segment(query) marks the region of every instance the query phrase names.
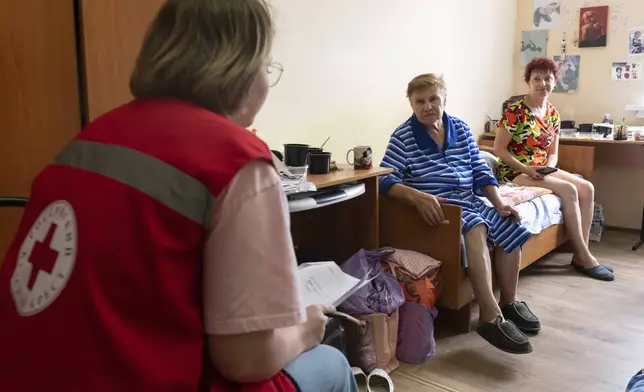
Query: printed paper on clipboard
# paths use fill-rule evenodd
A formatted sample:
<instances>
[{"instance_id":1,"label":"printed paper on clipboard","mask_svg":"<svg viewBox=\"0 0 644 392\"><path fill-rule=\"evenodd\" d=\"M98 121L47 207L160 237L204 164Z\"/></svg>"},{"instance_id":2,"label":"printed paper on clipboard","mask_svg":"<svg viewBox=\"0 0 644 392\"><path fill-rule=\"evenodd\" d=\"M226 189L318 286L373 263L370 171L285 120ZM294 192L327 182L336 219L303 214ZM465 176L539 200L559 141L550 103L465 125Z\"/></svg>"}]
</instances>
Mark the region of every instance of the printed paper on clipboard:
<instances>
[{"instance_id":1,"label":"printed paper on clipboard","mask_svg":"<svg viewBox=\"0 0 644 392\"><path fill-rule=\"evenodd\" d=\"M304 301L306 306L315 304L328 305L336 307L372 280L379 274L380 270L358 279L343 272L335 262L315 262L301 264L298 268L298 276L301 282Z\"/></svg>"}]
</instances>

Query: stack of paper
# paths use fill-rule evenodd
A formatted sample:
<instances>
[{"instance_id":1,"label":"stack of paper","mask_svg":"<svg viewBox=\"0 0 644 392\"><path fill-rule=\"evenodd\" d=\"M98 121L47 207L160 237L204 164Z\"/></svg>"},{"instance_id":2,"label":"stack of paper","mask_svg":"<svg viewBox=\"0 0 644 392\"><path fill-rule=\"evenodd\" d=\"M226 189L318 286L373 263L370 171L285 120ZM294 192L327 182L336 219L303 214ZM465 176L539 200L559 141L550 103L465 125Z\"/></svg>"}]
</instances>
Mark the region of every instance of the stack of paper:
<instances>
[{"instance_id":1,"label":"stack of paper","mask_svg":"<svg viewBox=\"0 0 644 392\"><path fill-rule=\"evenodd\" d=\"M349 275L343 272L335 262L317 262L313 263L305 263L299 266L298 274L303 290L303 295L306 306L315 304L322 305L330 305L336 307L369 282L372 279L366 279L360 280Z\"/></svg>"}]
</instances>

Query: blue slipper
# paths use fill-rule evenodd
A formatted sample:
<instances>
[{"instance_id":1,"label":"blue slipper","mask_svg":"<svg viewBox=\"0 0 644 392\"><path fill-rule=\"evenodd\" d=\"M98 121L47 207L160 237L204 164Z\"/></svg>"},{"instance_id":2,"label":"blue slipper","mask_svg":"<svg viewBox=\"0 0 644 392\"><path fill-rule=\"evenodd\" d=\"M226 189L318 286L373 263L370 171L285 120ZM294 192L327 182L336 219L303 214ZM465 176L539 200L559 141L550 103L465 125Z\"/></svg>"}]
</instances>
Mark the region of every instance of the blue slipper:
<instances>
[{"instance_id":1,"label":"blue slipper","mask_svg":"<svg viewBox=\"0 0 644 392\"><path fill-rule=\"evenodd\" d=\"M585 268L582 266L572 263L573 267L578 271L592 278L604 281L614 281L614 274L602 265L601 264L596 267L590 268Z\"/></svg>"},{"instance_id":2,"label":"blue slipper","mask_svg":"<svg viewBox=\"0 0 644 392\"><path fill-rule=\"evenodd\" d=\"M604 267L606 269L612 273L614 272L614 270L612 266L608 264L604 264L600 263L600 265ZM573 260L571 263L573 266L577 266L583 268Z\"/></svg>"}]
</instances>

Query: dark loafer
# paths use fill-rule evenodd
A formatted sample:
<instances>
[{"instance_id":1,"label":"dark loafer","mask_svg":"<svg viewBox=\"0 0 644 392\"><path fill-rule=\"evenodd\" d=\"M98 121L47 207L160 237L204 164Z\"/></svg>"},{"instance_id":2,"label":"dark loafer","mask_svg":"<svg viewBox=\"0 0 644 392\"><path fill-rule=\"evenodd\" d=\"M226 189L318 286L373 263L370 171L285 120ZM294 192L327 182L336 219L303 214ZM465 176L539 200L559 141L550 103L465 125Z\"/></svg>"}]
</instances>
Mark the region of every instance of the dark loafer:
<instances>
[{"instance_id":1,"label":"dark loafer","mask_svg":"<svg viewBox=\"0 0 644 392\"><path fill-rule=\"evenodd\" d=\"M605 266L601 265L601 264L595 267L591 268L584 268L583 266L573 263L573 266L575 270L595 279L605 281L614 281L614 273L608 270Z\"/></svg>"},{"instance_id":2,"label":"dark loafer","mask_svg":"<svg viewBox=\"0 0 644 392\"><path fill-rule=\"evenodd\" d=\"M477 333L484 339L497 348L505 352L516 354L526 354L532 352L533 348L528 337L523 334L512 321L506 320L499 316L492 322L487 322L480 324L477 328Z\"/></svg>"},{"instance_id":3,"label":"dark loafer","mask_svg":"<svg viewBox=\"0 0 644 392\"><path fill-rule=\"evenodd\" d=\"M529 333L536 333L540 331L541 327L539 319L533 314L525 302L521 301L516 301L504 306L501 309L503 316L508 320L512 321L522 332Z\"/></svg>"}]
</instances>

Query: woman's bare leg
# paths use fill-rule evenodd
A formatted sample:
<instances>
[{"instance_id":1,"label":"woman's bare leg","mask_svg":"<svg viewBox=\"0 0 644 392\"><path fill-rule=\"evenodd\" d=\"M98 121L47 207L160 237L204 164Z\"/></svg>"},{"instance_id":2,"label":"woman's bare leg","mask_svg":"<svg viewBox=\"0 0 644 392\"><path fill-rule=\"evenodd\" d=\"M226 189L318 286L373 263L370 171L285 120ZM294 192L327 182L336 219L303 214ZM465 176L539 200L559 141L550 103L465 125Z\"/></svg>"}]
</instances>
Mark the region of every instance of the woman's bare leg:
<instances>
[{"instance_id":1,"label":"woman's bare leg","mask_svg":"<svg viewBox=\"0 0 644 392\"><path fill-rule=\"evenodd\" d=\"M583 232L585 241L587 246L589 245L589 236L594 212L595 190L592 183L562 170L557 171L550 176L570 182L577 188L579 199L579 203L581 215L582 232Z\"/></svg>"},{"instance_id":2,"label":"woman's bare leg","mask_svg":"<svg viewBox=\"0 0 644 392\"><path fill-rule=\"evenodd\" d=\"M585 236L584 228L582 228L582 214L580 208L579 194L575 185L569 182L553 176L547 176L541 180L534 180L523 174L522 174L513 181L519 185L540 187L550 189L561 199L565 225L567 232L570 237L575 253L575 261L585 268L591 268L599 266L597 259L590 252L588 248Z\"/></svg>"},{"instance_id":3,"label":"woman's bare leg","mask_svg":"<svg viewBox=\"0 0 644 392\"><path fill-rule=\"evenodd\" d=\"M521 249L519 246L510 253L497 246L495 249L495 254L494 263L500 291L500 297L499 306L502 307L518 300L517 291L521 257Z\"/></svg>"}]
</instances>

